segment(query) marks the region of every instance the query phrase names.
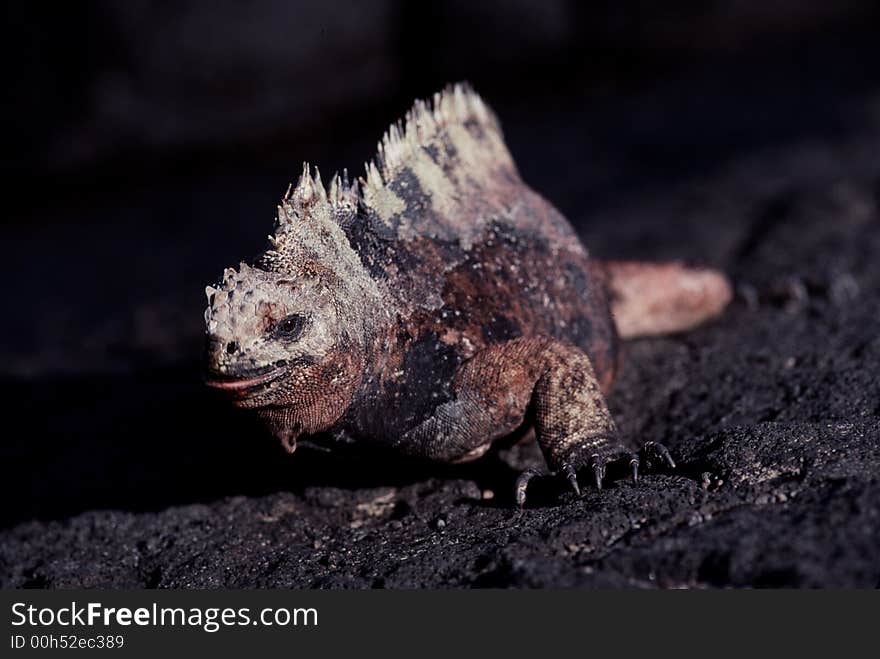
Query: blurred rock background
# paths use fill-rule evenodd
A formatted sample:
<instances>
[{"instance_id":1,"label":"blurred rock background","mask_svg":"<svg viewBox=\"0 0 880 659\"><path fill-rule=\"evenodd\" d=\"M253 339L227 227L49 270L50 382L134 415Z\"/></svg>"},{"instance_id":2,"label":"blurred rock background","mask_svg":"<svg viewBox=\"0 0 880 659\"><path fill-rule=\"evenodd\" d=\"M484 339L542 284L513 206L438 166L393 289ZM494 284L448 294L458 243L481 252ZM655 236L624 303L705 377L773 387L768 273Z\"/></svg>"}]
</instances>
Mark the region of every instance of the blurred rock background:
<instances>
[{"instance_id":1,"label":"blurred rock background","mask_svg":"<svg viewBox=\"0 0 880 659\"><path fill-rule=\"evenodd\" d=\"M404 109L413 98L429 95L450 81L468 79L497 104L553 107L559 96L600 98L653 87L719 65L718 78L733 69L742 75L729 83L729 94L748 92L748 75L758 84L785 70L775 81L780 85L824 84L823 74L853 80L871 74L867 59L862 70L833 70L839 62L824 49L851 54L871 40L879 13L875 3L861 0L834 2L784 0L768 3L722 0L661 5L645 2L510 1L417 3L399 1L304 3L269 0L218 2L136 0L125 3L95 1L60 7L52 3L8 3L5 11L8 34L6 125L15 157L4 161L5 176L85 176L95 167L169 167L168 158L240 159L243 148L252 156L288 152L303 139L359 139L364 130L384 128L389 108Z\"/></svg>"}]
</instances>

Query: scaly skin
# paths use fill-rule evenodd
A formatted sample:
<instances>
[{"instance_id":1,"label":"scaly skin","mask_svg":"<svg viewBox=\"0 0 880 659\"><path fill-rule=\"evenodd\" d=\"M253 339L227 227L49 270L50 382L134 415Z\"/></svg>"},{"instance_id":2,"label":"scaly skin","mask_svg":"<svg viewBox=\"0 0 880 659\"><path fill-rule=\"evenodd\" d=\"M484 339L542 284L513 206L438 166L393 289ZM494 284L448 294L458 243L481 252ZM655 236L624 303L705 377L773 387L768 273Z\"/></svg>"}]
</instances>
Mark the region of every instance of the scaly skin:
<instances>
[{"instance_id":1,"label":"scaly skin","mask_svg":"<svg viewBox=\"0 0 880 659\"><path fill-rule=\"evenodd\" d=\"M206 372L208 384L228 392L238 406L254 409L290 451L295 450L298 436L328 431L352 441L381 443L410 455L448 462L478 458L493 442L531 421L550 469L563 474L578 491L577 470L587 466L599 486L608 460L624 457L637 474L639 455L623 447L603 397L615 377L619 342L610 304L636 328L641 308L653 309L648 325L680 330L718 312L729 298L729 288L721 275L671 265L658 303L657 292L638 284L645 268L593 262L564 216L521 181L495 118L475 93L460 85L435 96L433 106L418 102L403 123L390 128L364 178L354 184L335 175L327 189L306 165L298 184L282 199L269 249L252 264L226 270L219 286L208 288ZM518 499L523 502L528 475L520 483ZM661 309L674 309L671 321ZM661 446L653 452L668 458Z\"/></svg>"}]
</instances>

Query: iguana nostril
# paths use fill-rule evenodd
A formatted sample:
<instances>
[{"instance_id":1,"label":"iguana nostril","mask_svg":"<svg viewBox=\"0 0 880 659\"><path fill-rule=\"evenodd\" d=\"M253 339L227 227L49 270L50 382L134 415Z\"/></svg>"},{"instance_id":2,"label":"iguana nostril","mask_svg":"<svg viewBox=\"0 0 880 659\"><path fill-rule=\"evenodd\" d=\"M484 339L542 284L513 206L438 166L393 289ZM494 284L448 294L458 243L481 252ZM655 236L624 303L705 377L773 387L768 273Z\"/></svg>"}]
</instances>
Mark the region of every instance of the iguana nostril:
<instances>
[{"instance_id":1,"label":"iguana nostril","mask_svg":"<svg viewBox=\"0 0 880 659\"><path fill-rule=\"evenodd\" d=\"M232 341L226 344L226 350L227 354L231 355L237 352L239 348L239 345L237 341Z\"/></svg>"}]
</instances>

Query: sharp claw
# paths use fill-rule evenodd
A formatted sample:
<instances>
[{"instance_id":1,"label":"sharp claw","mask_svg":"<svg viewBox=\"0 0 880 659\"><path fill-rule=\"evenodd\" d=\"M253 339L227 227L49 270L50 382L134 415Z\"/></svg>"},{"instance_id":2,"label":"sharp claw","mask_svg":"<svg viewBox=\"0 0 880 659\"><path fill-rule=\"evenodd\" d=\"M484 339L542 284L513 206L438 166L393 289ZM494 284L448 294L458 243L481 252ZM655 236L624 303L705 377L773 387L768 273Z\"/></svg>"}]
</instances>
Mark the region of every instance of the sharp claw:
<instances>
[{"instance_id":1,"label":"sharp claw","mask_svg":"<svg viewBox=\"0 0 880 659\"><path fill-rule=\"evenodd\" d=\"M604 470L601 464L595 464L593 467L593 471L595 483L597 490L602 490L602 484L603 474Z\"/></svg>"},{"instance_id":2,"label":"sharp claw","mask_svg":"<svg viewBox=\"0 0 880 659\"><path fill-rule=\"evenodd\" d=\"M654 460L659 460L666 464L669 468L674 469L676 468L676 464L667 448L661 444L649 440L644 446L644 452L650 465Z\"/></svg>"},{"instance_id":3,"label":"sharp claw","mask_svg":"<svg viewBox=\"0 0 880 659\"><path fill-rule=\"evenodd\" d=\"M630 465L632 481L635 484L637 484L639 479L638 468L639 470L639 460L637 457L633 457L630 461Z\"/></svg>"},{"instance_id":4,"label":"sharp claw","mask_svg":"<svg viewBox=\"0 0 880 659\"><path fill-rule=\"evenodd\" d=\"M526 470L518 476L515 486L515 497L517 506L521 509L525 506L528 484L532 477L536 476L537 472L533 470Z\"/></svg>"},{"instance_id":5,"label":"sharp claw","mask_svg":"<svg viewBox=\"0 0 880 659\"><path fill-rule=\"evenodd\" d=\"M565 474L567 479L575 493L579 498L581 495L581 491L578 483L577 476L575 468L571 465L566 465L563 467L563 471Z\"/></svg>"},{"instance_id":6,"label":"sharp claw","mask_svg":"<svg viewBox=\"0 0 880 659\"><path fill-rule=\"evenodd\" d=\"M527 482L521 482L517 481L515 495L517 507L521 509L525 506L526 500Z\"/></svg>"}]
</instances>

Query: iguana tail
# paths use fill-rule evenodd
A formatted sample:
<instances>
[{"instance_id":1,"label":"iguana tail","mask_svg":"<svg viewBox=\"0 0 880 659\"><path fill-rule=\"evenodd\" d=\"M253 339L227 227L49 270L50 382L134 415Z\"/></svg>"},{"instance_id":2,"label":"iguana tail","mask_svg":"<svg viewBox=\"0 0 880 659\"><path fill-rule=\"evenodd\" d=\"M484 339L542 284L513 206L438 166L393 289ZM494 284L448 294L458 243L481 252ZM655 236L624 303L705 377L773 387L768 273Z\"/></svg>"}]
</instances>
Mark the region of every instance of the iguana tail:
<instances>
[{"instance_id":1,"label":"iguana tail","mask_svg":"<svg viewBox=\"0 0 880 659\"><path fill-rule=\"evenodd\" d=\"M613 315L620 337L627 338L674 333L690 329L721 313L733 296L731 284L723 273L706 268L689 267L680 262L655 263L620 261L602 261L602 266L608 279Z\"/></svg>"}]
</instances>

